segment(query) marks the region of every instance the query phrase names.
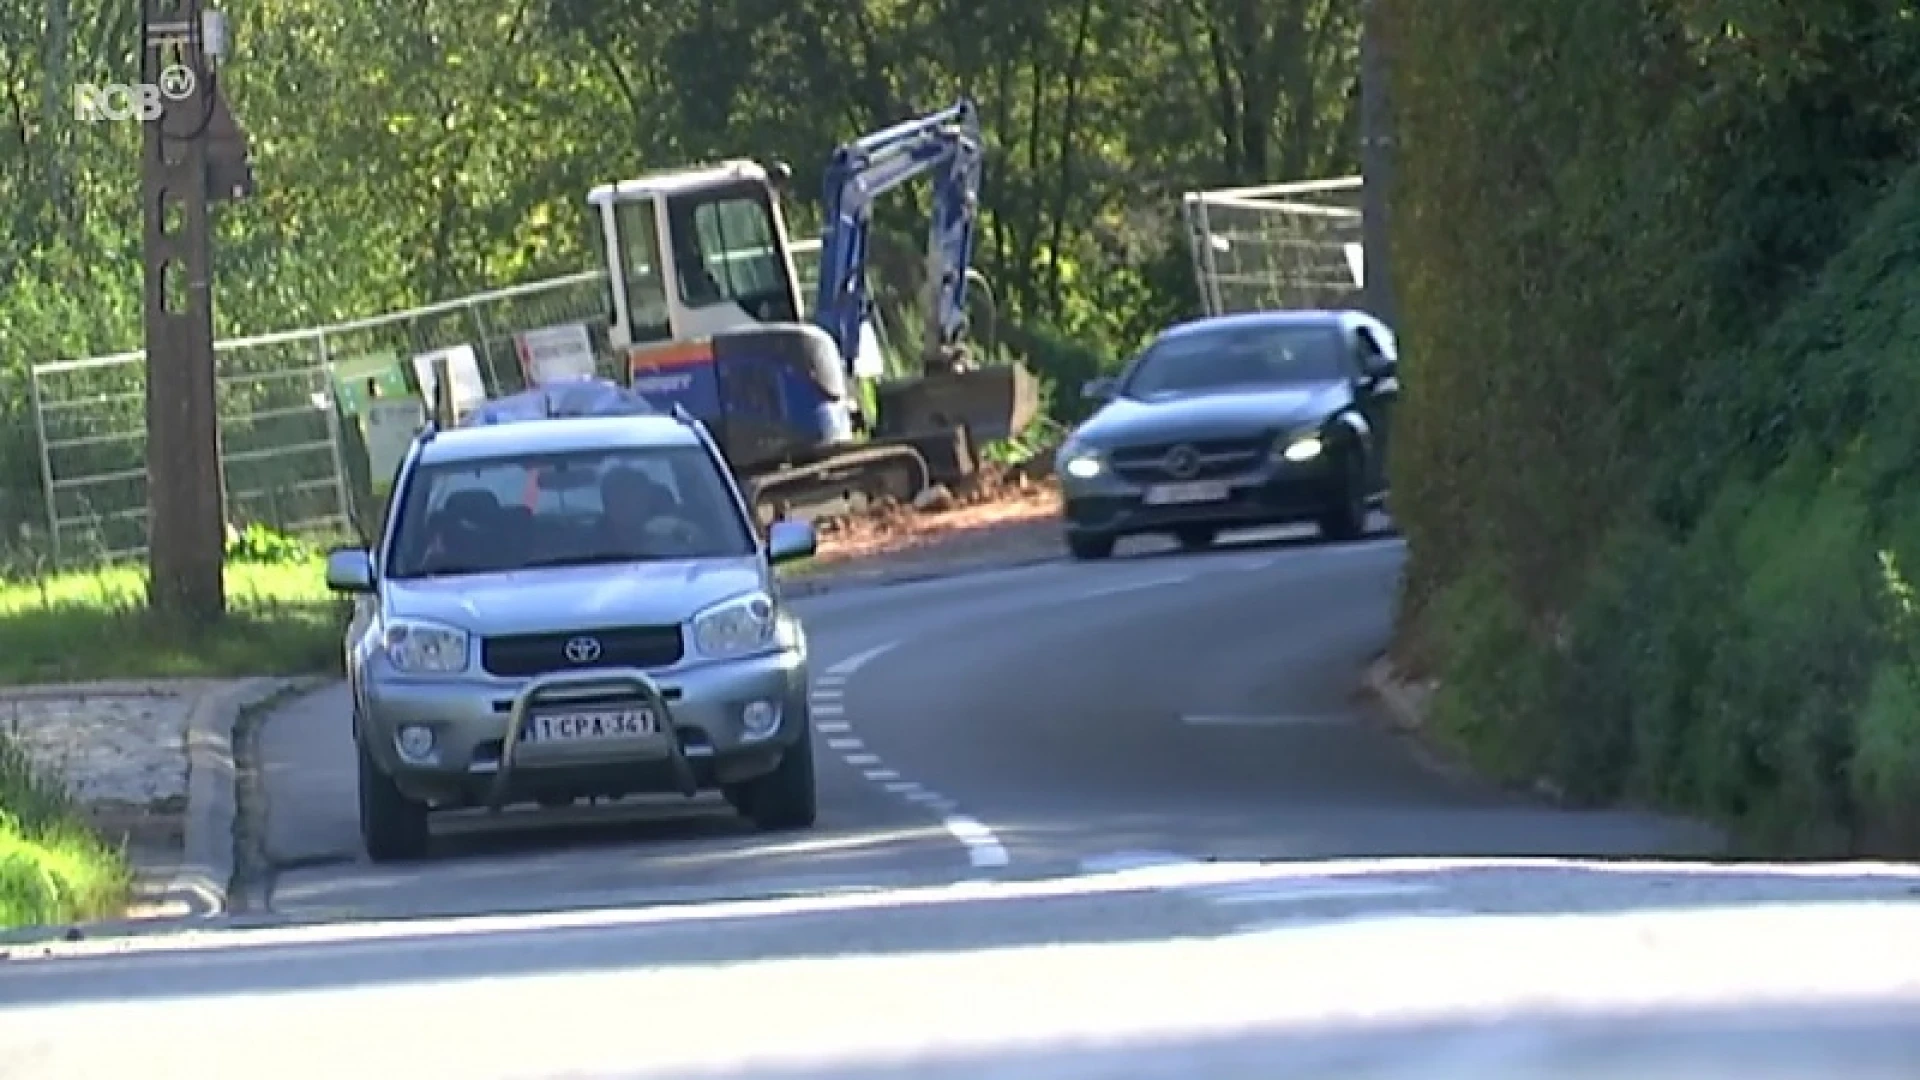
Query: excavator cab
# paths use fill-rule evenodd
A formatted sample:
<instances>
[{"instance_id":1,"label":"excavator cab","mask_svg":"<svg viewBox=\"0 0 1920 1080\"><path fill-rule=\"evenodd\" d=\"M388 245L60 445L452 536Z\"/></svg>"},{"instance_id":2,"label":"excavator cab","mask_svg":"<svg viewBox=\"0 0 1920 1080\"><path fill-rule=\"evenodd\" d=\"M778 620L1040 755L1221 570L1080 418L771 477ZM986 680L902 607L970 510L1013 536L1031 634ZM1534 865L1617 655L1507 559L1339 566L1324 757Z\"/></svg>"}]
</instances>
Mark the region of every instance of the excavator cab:
<instances>
[{"instance_id":1,"label":"excavator cab","mask_svg":"<svg viewBox=\"0 0 1920 1080\"><path fill-rule=\"evenodd\" d=\"M610 273L611 336L617 347L641 350L664 343L693 341L723 330L801 320L801 296L778 195L767 172L755 163L743 161L657 174L592 190L588 202Z\"/></svg>"},{"instance_id":2,"label":"excavator cab","mask_svg":"<svg viewBox=\"0 0 1920 1080\"><path fill-rule=\"evenodd\" d=\"M787 459L814 457L855 440L856 408L842 360L827 333L803 321L802 299L776 183L764 167L746 160L649 175L591 190L587 201L608 272L609 338L632 388L667 405L680 404L709 427L736 466L744 470Z\"/></svg>"}]
</instances>

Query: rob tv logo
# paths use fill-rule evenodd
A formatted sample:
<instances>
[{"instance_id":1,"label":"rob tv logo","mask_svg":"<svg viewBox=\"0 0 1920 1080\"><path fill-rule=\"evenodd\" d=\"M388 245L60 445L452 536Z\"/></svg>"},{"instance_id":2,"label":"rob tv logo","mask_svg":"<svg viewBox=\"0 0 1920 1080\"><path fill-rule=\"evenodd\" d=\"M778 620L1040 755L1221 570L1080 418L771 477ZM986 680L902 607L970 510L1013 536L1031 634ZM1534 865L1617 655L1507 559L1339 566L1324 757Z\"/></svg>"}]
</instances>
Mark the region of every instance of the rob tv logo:
<instances>
[{"instance_id":1,"label":"rob tv logo","mask_svg":"<svg viewBox=\"0 0 1920 1080\"><path fill-rule=\"evenodd\" d=\"M182 65L171 65L161 71L158 81L153 83L135 83L79 84L74 89L75 120L84 122L139 120L149 122L159 119L166 102L185 100L193 95L197 80L192 70Z\"/></svg>"}]
</instances>

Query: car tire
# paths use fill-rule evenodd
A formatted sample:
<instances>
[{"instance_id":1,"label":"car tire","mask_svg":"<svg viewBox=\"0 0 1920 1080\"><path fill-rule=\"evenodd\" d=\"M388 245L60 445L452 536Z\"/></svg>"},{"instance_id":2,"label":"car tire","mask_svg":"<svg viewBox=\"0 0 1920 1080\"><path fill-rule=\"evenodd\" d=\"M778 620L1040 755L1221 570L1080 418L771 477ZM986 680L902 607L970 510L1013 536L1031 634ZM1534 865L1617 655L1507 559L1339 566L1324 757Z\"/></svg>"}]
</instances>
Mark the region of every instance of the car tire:
<instances>
[{"instance_id":1,"label":"car tire","mask_svg":"<svg viewBox=\"0 0 1920 1080\"><path fill-rule=\"evenodd\" d=\"M1188 527L1176 531L1175 537L1182 550L1191 552L1205 550L1213 546L1218 536L1218 530L1210 527Z\"/></svg>"},{"instance_id":2,"label":"car tire","mask_svg":"<svg viewBox=\"0 0 1920 1080\"><path fill-rule=\"evenodd\" d=\"M1369 512L1365 479L1366 475L1364 452L1356 448L1345 455L1345 461L1338 487L1332 494L1333 505L1329 506L1318 521L1318 529L1324 539L1336 543L1357 540L1365 534Z\"/></svg>"},{"instance_id":3,"label":"car tire","mask_svg":"<svg viewBox=\"0 0 1920 1080\"><path fill-rule=\"evenodd\" d=\"M765 831L785 831L811 828L817 820L817 784L810 731L806 731L784 754L774 770L763 776L736 786L728 795L729 802L756 826Z\"/></svg>"},{"instance_id":4,"label":"car tire","mask_svg":"<svg viewBox=\"0 0 1920 1080\"><path fill-rule=\"evenodd\" d=\"M1096 560L1108 558L1113 552L1117 539L1106 535L1071 532L1066 535L1066 542L1070 555L1077 560Z\"/></svg>"},{"instance_id":5,"label":"car tire","mask_svg":"<svg viewBox=\"0 0 1920 1080\"><path fill-rule=\"evenodd\" d=\"M427 854L430 838L427 807L406 797L387 774L381 771L361 741L356 739L357 754L359 819L363 843L370 859L376 863L421 859Z\"/></svg>"}]
</instances>

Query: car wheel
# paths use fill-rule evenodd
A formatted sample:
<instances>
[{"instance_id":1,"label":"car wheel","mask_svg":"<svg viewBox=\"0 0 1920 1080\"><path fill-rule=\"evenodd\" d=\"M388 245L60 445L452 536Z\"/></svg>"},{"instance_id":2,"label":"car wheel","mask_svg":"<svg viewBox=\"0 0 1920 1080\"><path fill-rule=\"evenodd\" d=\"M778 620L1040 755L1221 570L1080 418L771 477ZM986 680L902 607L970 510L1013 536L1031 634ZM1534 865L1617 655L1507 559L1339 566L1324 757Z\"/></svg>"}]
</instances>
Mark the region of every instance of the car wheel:
<instances>
[{"instance_id":1,"label":"car wheel","mask_svg":"<svg viewBox=\"0 0 1920 1080\"><path fill-rule=\"evenodd\" d=\"M1209 548L1214 544L1218 534L1216 529L1205 527L1188 527L1176 531L1175 536L1180 547L1187 551L1197 551Z\"/></svg>"},{"instance_id":2,"label":"car wheel","mask_svg":"<svg viewBox=\"0 0 1920 1080\"><path fill-rule=\"evenodd\" d=\"M1365 534L1368 517L1368 501L1365 481L1366 471L1363 451L1355 449L1345 455L1345 462L1338 488L1332 495L1333 504L1324 512L1318 523L1319 532L1327 540L1335 542L1354 541Z\"/></svg>"},{"instance_id":3,"label":"car wheel","mask_svg":"<svg viewBox=\"0 0 1920 1080\"><path fill-rule=\"evenodd\" d=\"M1112 554L1116 541L1115 537L1105 535L1081 533L1067 533L1066 538L1067 546L1072 557L1078 560L1094 560L1107 558Z\"/></svg>"},{"instance_id":4,"label":"car wheel","mask_svg":"<svg viewBox=\"0 0 1920 1080\"><path fill-rule=\"evenodd\" d=\"M784 754L778 766L770 773L737 786L734 793L728 793L729 802L759 828L769 831L806 829L814 826L817 816L816 778L810 733L804 733Z\"/></svg>"},{"instance_id":5,"label":"car wheel","mask_svg":"<svg viewBox=\"0 0 1920 1080\"><path fill-rule=\"evenodd\" d=\"M428 807L406 797L374 761L362 742L356 738L357 749L359 818L363 843L370 858L376 862L385 862L418 859L426 856L429 843Z\"/></svg>"}]
</instances>

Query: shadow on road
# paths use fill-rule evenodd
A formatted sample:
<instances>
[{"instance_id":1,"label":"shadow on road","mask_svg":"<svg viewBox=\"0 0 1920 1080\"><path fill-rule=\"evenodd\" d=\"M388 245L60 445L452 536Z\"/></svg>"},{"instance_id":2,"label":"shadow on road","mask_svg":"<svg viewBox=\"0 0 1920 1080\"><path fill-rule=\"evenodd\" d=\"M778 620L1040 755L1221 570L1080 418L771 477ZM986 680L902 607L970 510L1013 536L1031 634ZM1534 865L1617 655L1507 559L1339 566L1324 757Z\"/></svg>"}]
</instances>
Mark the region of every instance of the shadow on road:
<instances>
[{"instance_id":1,"label":"shadow on road","mask_svg":"<svg viewBox=\"0 0 1920 1080\"><path fill-rule=\"evenodd\" d=\"M1275 552L1305 549L1334 549L1399 537L1399 531L1388 516L1377 513L1372 516L1365 533L1354 541L1339 543L1323 539L1314 527L1308 525L1225 532L1203 552L1242 553L1269 551ZM1184 551L1169 538L1151 534L1123 541L1120 557L1143 561L1166 558L1191 557L1194 553Z\"/></svg>"},{"instance_id":2,"label":"shadow on road","mask_svg":"<svg viewBox=\"0 0 1920 1080\"><path fill-rule=\"evenodd\" d=\"M1537 1010L1450 1022L1398 1023L1375 1021L1265 1027L1181 1038L1077 1040L1064 1045L918 1054L911 1057L910 1074L918 1080L1056 1080L1061 1077L1307 1076L1358 1080L1653 1080L1666 1077L1709 1080L1911 1080L1920 1057L1920 1027L1908 1007L1862 1008L1807 1003L1743 1008L1707 1008L1569 1013ZM851 1056L825 1064L755 1067L754 1080L891 1080L910 1073L900 1060L860 1060Z\"/></svg>"},{"instance_id":3,"label":"shadow on road","mask_svg":"<svg viewBox=\"0 0 1920 1080\"><path fill-rule=\"evenodd\" d=\"M1193 914L1192 883L1169 882L1150 869L1046 880L903 889L802 899L271 929L236 929L150 950L33 958L22 954L0 968L0 1000L22 1005L343 988L369 985L722 965L813 958L964 952L1042 946L1155 942L1228 937L1242 931ZM1920 867L1875 865L1755 866L1566 863L1518 861L1451 864L1436 859L1246 865L1218 877L1325 890L1326 903L1304 892L1286 922L1290 927L1411 916L1448 920L1466 916L1593 915L1652 910L1791 907L1851 904L1920 904ZM1349 898L1363 881L1378 895L1404 897L1357 911Z\"/></svg>"}]
</instances>

